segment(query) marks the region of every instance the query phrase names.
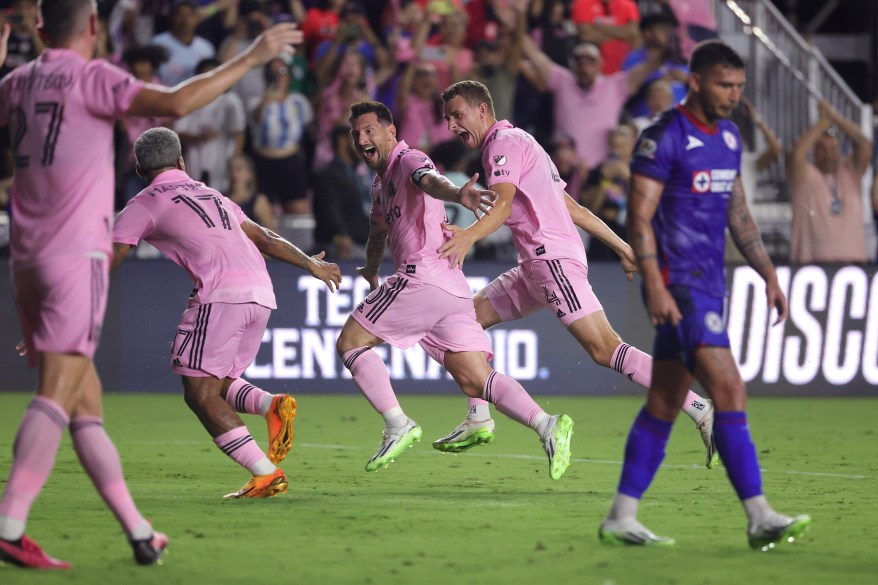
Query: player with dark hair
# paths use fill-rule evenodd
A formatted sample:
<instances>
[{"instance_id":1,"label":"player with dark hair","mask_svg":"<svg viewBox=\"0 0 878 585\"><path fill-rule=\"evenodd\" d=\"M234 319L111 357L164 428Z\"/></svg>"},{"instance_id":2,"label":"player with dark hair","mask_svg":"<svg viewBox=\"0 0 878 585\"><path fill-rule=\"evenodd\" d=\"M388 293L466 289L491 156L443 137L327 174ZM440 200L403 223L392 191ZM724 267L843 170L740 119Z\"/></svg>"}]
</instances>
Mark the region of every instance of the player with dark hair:
<instances>
[{"instance_id":1,"label":"player with dark hair","mask_svg":"<svg viewBox=\"0 0 878 585\"><path fill-rule=\"evenodd\" d=\"M170 89L143 83L103 60L92 60L98 29L95 0L41 0L42 34L49 47L37 59L21 66L0 81L0 127L9 127L15 162L12 205L16 211L11 233L11 266L14 295L31 365L38 368L38 389L20 424L13 449L13 463L0 505L0 560L28 568L70 568L70 564L50 557L24 533L30 508L49 476L64 429L69 426L75 451L99 492L122 525L139 564L154 564L169 541L138 512L125 483L118 453L102 426L101 385L92 360L106 307L111 225L113 221L113 124L123 116L182 116L208 103L248 72L301 40L301 33L291 24L278 25L260 36L246 52L217 69ZM0 52L5 58L7 31Z\"/></svg>"},{"instance_id":2,"label":"player with dark hair","mask_svg":"<svg viewBox=\"0 0 878 585\"><path fill-rule=\"evenodd\" d=\"M167 128L154 128L141 134L134 146L138 173L149 185L128 203L115 220L113 232L114 255L111 268L118 268L131 248L145 239L188 272L195 285L175 335L171 355L171 369L182 376L185 401L206 428L221 451L252 474L252 478L239 490L226 498L264 498L286 492L288 480L278 465L291 449L296 402L291 395L266 393L240 376L256 357L271 312L277 305L262 253L307 270L335 292L342 279L338 266L322 261L323 253L310 257L288 241L248 219L236 203L186 174L178 135ZM265 416L269 430L269 452L263 453L236 412Z\"/></svg>"},{"instance_id":3,"label":"player with dark hair","mask_svg":"<svg viewBox=\"0 0 878 585\"><path fill-rule=\"evenodd\" d=\"M680 105L663 113L640 136L631 165L632 180L626 229L642 276L646 311L656 330L652 378L645 406L635 419L626 444L624 462L616 498L598 533L605 544L673 545L673 539L656 536L636 519L639 501L651 483L665 455L665 447L686 390L695 378L702 384L715 402L714 433L717 449L748 518L747 536L751 547L764 549L799 536L811 522L807 515L790 518L773 511L764 496L756 450L750 436L745 409L746 391L731 351L724 317L726 285L724 258L726 226L743 257L764 278L768 305L777 310L777 324L787 317L788 305L747 204L740 176L742 142L737 127L728 119L740 100L745 80L744 62L730 47L716 40L699 44L692 56L688 95Z\"/></svg>"},{"instance_id":4,"label":"player with dark hair","mask_svg":"<svg viewBox=\"0 0 878 585\"><path fill-rule=\"evenodd\" d=\"M448 225L454 236L441 249L443 257L451 257L456 265L461 265L473 244L496 230L504 223L510 227L519 257L519 265L499 276L473 298L480 325L486 329L501 322L519 319L547 307L599 365L612 368L643 387L649 387L652 357L624 342L612 328L588 280L587 258L576 226L600 240L617 253L630 280L636 267L630 247L596 216L573 200L565 191L566 186L549 156L530 134L495 118L490 93L483 84L473 81L461 81L447 88L442 95L449 127L469 149L481 149L487 185L497 192L498 200L492 213L465 229ZM467 418L451 432L433 443L435 448L444 452L458 452L493 441L494 427L486 402L470 397ZM709 469L717 462L712 437L713 409L708 401L690 391L682 407L696 424L707 450L706 464Z\"/></svg>"},{"instance_id":5,"label":"player with dark hair","mask_svg":"<svg viewBox=\"0 0 878 585\"><path fill-rule=\"evenodd\" d=\"M405 415L395 396L385 364L372 348L384 342L405 349L417 343L450 373L466 395L482 397L512 419L533 429L540 437L549 460L550 478L559 480L569 465L573 422L568 415L547 415L518 382L492 369L488 362L493 353L488 339L476 320L470 288L463 273L437 252L447 238L442 225L447 221L442 201L457 201L475 213L489 211L493 192L474 188L478 173L460 189L438 173L428 156L397 139L391 111L382 103L359 101L350 107L351 136L362 159L378 173L373 185L370 234L367 242L366 265L356 271L369 282L372 292L352 311L337 341L337 352L365 397L385 419L386 427L378 450L365 466L368 472L385 467L422 437L421 427ZM379 287L378 271L388 240L396 272Z\"/></svg>"}]
</instances>

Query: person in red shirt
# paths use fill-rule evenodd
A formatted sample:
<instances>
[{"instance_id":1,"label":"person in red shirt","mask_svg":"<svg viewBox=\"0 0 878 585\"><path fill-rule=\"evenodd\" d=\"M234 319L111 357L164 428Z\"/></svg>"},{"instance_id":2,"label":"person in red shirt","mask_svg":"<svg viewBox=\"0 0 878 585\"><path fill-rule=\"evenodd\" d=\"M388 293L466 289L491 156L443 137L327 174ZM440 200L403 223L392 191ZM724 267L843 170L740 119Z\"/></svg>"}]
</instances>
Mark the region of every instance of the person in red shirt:
<instances>
[{"instance_id":1,"label":"person in red shirt","mask_svg":"<svg viewBox=\"0 0 878 585\"><path fill-rule=\"evenodd\" d=\"M622 63L628 52L640 43L638 24L641 17L635 0L574 0L571 9L571 19L579 29L579 37L581 41L599 45L603 61L602 73L607 75L620 71Z\"/></svg>"},{"instance_id":2,"label":"person in red shirt","mask_svg":"<svg viewBox=\"0 0 878 585\"><path fill-rule=\"evenodd\" d=\"M340 13L345 4L345 0L326 0L317 7L308 9L305 18L300 27L310 54L323 40L332 40L336 35L340 19Z\"/></svg>"}]
</instances>

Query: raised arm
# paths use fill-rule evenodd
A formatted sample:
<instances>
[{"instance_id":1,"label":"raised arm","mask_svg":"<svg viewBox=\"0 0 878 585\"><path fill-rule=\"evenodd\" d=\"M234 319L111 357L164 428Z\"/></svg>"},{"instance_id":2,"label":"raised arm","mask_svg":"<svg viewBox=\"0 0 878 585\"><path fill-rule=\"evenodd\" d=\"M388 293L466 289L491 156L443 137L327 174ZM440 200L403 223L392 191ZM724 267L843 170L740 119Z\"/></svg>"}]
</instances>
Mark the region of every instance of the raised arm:
<instances>
[{"instance_id":1,"label":"raised arm","mask_svg":"<svg viewBox=\"0 0 878 585\"><path fill-rule=\"evenodd\" d=\"M665 54L661 49L651 48L647 50L647 58L627 72L627 83L628 95L631 96L637 92L645 80L660 67L665 60Z\"/></svg>"},{"instance_id":2,"label":"raised arm","mask_svg":"<svg viewBox=\"0 0 878 585\"><path fill-rule=\"evenodd\" d=\"M307 270L314 277L323 281L332 292L337 291L341 281L341 275L339 267L333 263L327 263L322 260L326 252L321 252L313 256L309 256L296 246L276 233L261 226L246 218L241 226L245 234L256 246L259 251L268 256Z\"/></svg>"},{"instance_id":3,"label":"raised arm","mask_svg":"<svg viewBox=\"0 0 878 585\"><path fill-rule=\"evenodd\" d=\"M766 283L766 293L769 306L775 307L778 312L778 320L774 323L779 323L785 319L788 313L787 301L779 286L774 266L765 248L757 225L749 212L741 179L737 177L728 207L728 227L733 240L736 246L751 267L759 273Z\"/></svg>"},{"instance_id":4,"label":"raised arm","mask_svg":"<svg viewBox=\"0 0 878 585\"><path fill-rule=\"evenodd\" d=\"M549 57L538 47L536 43L526 31L522 31L518 28L515 35L520 35L521 49L525 57L532 63L541 82L541 87L546 87L550 84L553 63Z\"/></svg>"},{"instance_id":5,"label":"raised arm","mask_svg":"<svg viewBox=\"0 0 878 585\"><path fill-rule=\"evenodd\" d=\"M872 142L863 134L858 125L845 118L826 101L822 101L818 106L821 116L840 129L853 143L853 165L858 177L861 177L866 171L871 161L872 151Z\"/></svg>"},{"instance_id":6,"label":"raised arm","mask_svg":"<svg viewBox=\"0 0 878 585\"><path fill-rule=\"evenodd\" d=\"M620 258L622 266L628 280L633 280L634 274L637 270L636 260L632 248L621 238L607 226L604 222L588 209L578 204L569 194L565 192L565 201L566 207L575 225L587 233L601 241L616 253Z\"/></svg>"},{"instance_id":7,"label":"raised arm","mask_svg":"<svg viewBox=\"0 0 878 585\"><path fill-rule=\"evenodd\" d=\"M766 170L778 161L782 152L782 144L776 135L757 112L751 101L745 97L741 102L744 115L758 128L763 135L766 141L766 149L759 154L756 163L756 169L760 172Z\"/></svg>"},{"instance_id":8,"label":"raised arm","mask_svg":"<svg viewBox=\"0 0 878 585\"><path fill-rule=\"evenodd\" d=\"M669 323L676 326L681 318L680 310L664 283L658 263L655 234L651 223L659 204L664 188L664 183L638 174L632 174L626 224L628 239L635 255L638 268L644 283L648 315L653 325Z\"/></svg>"},{"instance_id":9,"label":"raised arm","mask_svg":"<svg viewBox=\"0 0 878 585\"><path fill-rule=\"evenodd\" d=\"M825 116L821 115L814 124L809 127L794 143L787 159L787 170L791 183L798 184L802 184L806 179L806 174L808 162L808 156L821 134L831 127L831 122Z\"/></svg>"},{"instance_id":10,"label":"raised arm","mask_svg":"<svg viewBox=\"0 0 878 585\"><path fill-rule=\"evenodd\" d=\"M292 50L292 45L302 43L302 34L293 23L283 23L274 26L263 33L245 51L215 69L187 80L172 88L167 88L152 84L146 84L135 96L127 112L127 116L153 117L181 117L209 103L228 89L251 69L265 64L278 54Z\"/></svg>"}]
</instances>

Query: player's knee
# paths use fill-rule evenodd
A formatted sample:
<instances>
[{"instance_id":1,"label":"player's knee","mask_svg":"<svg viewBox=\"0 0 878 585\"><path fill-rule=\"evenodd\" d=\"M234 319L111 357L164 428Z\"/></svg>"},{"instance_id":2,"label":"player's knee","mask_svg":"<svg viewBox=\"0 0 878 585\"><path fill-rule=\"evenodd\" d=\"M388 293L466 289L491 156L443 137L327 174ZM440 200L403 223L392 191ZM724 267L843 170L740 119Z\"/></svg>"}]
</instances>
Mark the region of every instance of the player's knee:
<instances>
[{"instance_id":1,"label":"player's knee","mask_svg":"<svg viewBox=\"0 0 878 585\"><path fill-rule=\"evenodd\" d=\"M196 414L204 411L207 400L207 394L201 391L196 387L186 385L184 389L184 400L188 407Z\"/></svg>"}]
</instances>

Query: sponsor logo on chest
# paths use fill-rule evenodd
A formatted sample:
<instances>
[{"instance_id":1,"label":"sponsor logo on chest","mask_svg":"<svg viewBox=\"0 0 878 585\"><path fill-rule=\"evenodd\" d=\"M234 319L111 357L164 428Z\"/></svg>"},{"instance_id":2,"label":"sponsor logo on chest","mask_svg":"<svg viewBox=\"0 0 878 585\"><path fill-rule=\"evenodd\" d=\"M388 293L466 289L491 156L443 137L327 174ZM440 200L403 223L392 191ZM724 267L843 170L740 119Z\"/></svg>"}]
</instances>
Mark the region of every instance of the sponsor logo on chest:
<instances>
[{"instance_id":1,"label":"sponsor logo on chest","mask_svg":"<svg viewBox=\"0 0 878 585\"><path fill-rule=\"evenodd\" d=\"M699 194L708 193L728 193L732 191L735 180L737 176L737 171L733 169L714 169L710 170L702 170L692 171L692 191Z\"/></svg>"}]
</instances>

